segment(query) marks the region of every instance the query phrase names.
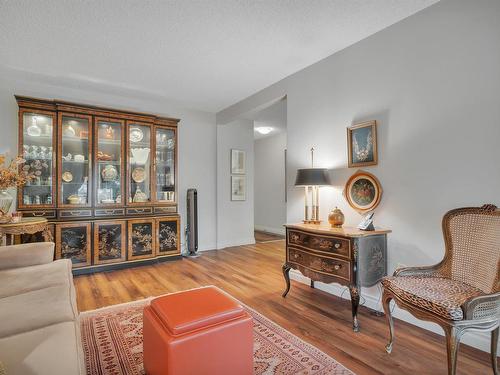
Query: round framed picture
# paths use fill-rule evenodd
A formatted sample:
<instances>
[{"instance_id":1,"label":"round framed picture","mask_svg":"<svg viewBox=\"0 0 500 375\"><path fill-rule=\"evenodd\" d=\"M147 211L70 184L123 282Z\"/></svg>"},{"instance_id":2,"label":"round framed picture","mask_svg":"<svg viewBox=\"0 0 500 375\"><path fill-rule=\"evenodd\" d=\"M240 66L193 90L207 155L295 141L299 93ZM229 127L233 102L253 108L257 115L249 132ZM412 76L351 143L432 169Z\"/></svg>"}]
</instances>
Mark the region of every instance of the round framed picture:
<instances>
[{"instance_id":1,"label":"round framed picture","mask_svg":"<svg viewBox=\"0 0 500 375\"><path fill-rule=\"evenodd\" d=\"M354 175L350 177L345 186L344 194L350 206L360 213L364 213L372 210L376 208L380 202L382 195L382 189L380 183L376 177L370 173L363 171L357 171Z\"/></svg>"}]
</instances>

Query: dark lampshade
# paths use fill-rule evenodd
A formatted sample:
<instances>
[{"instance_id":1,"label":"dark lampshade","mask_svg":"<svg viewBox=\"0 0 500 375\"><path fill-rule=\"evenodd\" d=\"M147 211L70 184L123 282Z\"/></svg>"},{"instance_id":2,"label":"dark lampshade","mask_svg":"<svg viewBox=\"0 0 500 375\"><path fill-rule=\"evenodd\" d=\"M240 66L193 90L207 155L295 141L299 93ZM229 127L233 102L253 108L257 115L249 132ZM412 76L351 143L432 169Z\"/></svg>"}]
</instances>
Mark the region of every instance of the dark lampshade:
<instances>
[{"instance_id":1,"label":"dark lampshade","mask_svg":"<svg viewBox=\"0 0 500 375\"><path fill-rule=\"evenodd\" d=\"M296 177L295 186L326 186L331 184L327 168L306 168L304 169L298 169Z\"/></svg>"}]
</instances>

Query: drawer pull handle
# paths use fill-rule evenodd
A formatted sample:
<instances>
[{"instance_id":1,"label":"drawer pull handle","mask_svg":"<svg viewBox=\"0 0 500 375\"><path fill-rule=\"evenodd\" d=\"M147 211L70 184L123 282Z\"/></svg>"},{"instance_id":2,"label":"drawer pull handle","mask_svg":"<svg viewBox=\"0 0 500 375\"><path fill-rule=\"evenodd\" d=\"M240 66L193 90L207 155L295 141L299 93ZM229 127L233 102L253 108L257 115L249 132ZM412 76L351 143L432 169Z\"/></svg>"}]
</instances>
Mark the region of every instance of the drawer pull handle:
<instances>
[{"instance_id":1,"label":"drawer pull handle","mask_svg":"<svg viewBox=\"0 0 500 375\"><path fill-rule=\"evenodd\" d=\"M145 209L136 209L136 211L135 209L136 213L144 213L145 211Z\"/></svg>"},{"instance_id":2,"label":"drawer pull handle","mask_svg":"<svg viewBox=\"0 0 500 375\"><path fill-rule=\"evenodd\" d=\"M334 245L335 249L339 249L341 246L341 244L339 243L335 243Z\"/></svg>"},{"instance_id":3,"label":"drawer pull handle","mask_svg":"<svg viewBox=\"0 0 500 375\"><path fill-rule=\"evenodd\" d=\"M339 269L340 271L341 265L337 264L335 266L334 264L334 269L338 271Z\"/></svg>"},{"instance_id":4,"label":"drawer pull handle","mask_svg":"<svg viewBox=\"0 0 500 375\"><path fill-rule=\"evenodd\" d=\"M75 216L79 216L81 213L81 211L70 211L70 215Z\"/></svg>"},{"instance_id":5,"label":"drawer pull handle","mask_svg":"<svg viewBox=\"0 0 500 375\"><path fill-rule=\"evenodd\" d=\"M42 217L46 215L46 213L44 212L34 212L31 214L35 217Z\"/></svg>"},{"instance_id":6,"label":"drawer pull handle","mask_svg":"<svg viewBox=\"0 0 500 375\"><path fill-rule=\"evenodd\" d=\"M104 212L107 214L113 214L116 212L113 210L105 210Z\"/></svg>"}]
</instances>

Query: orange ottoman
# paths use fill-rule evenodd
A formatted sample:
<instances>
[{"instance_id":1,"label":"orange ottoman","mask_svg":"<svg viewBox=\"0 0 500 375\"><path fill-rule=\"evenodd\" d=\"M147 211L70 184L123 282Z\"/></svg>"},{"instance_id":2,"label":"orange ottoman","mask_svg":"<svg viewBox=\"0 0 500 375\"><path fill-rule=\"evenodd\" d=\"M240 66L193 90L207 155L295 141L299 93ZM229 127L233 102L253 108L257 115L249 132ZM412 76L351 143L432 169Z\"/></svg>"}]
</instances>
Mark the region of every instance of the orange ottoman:
<instances>
[{"instance_id":1,"label":"orange ottoman","mask_svg":"<svg viewBox=\"0 0 500 375\"><path fill-rule=\"evenodd\" d=\"M253 324L251 316L233 299L214 286L197 289L176 293L153 299L150 305L144 308L143 339L144 367L147 375L251 375L253 371Z\"/></svg>"}]
</instances>

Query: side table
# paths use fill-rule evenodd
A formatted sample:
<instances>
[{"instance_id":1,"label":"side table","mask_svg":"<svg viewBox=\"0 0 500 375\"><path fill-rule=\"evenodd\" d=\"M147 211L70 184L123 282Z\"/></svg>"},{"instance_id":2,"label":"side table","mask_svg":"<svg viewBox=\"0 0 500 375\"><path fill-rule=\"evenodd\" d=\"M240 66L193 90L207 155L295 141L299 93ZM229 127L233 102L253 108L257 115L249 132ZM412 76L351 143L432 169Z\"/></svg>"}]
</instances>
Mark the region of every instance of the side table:
<instances>
[{"instance_id":1,"label":"side table","mask_svg":"<svg viewBox=\"0 0 500 375\"><path fill-rule=\"evenodd\" d=\"M46 218L37 218L35 217L31 218L22 218L19 222L15 222L0 224L0 236L2 239L2 243L4 246L14 244L14 235L31 234L41 232L45 242L52 242L53 240L52 234L49 229L48 222Z\"/></svg>"}]
</instances>

